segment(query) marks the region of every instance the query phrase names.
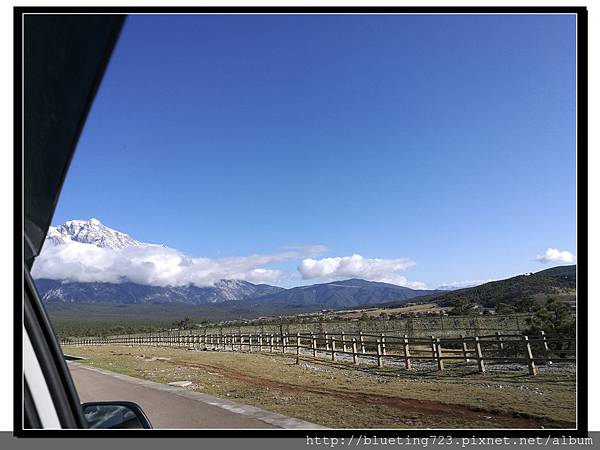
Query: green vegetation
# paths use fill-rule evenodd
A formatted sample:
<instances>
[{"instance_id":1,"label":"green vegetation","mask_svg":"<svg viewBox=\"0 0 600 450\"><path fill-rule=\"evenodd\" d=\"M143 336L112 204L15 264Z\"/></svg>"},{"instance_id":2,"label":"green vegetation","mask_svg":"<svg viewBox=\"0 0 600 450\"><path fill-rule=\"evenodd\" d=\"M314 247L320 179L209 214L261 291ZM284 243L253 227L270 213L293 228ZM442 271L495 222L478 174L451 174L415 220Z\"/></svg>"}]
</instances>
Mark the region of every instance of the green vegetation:
<instances>
[{"instance_id":1,"label":"green vegetation","mask_svg":"<svg viewBox=\"0 0 600 450\"><path fill-rule=\"evenodd\" d=\"M440 337L461 334L467 335L488 334L498 331L505 333L520 332L526 329L528 325L527 318L532 314L516 314L489 316L478 315L450 316L428 314L424 315L415 315L409 314L380 316L379 312L374 315L363 315L358 317L342 316L334 313L266 319L229 321L219 323L209 322L196 314L192 307L182 308L160 305L127 305L123 307L98 304L94 305L78 305L67 314L49 313L59 337L103 336L145 333L176 329L212 333L228 332L233 333L299 333L345 332L386 333L407 334L411 336L429 336L433 334Z\"/></svg>"},{"instance_id":2,"label":"green vegetation","mask_svg":"<svg viewBox=\"0 0 600 450\"><path fill-rule=\"evenodd\" d=\"M495 308L501 304L507 306L518 304L526 300L530 302L534 297L539 301L547 300L551 297L561 296L565 300L574 300L576 293L575 274L576 266L566 266L550 269L532 274L518 276L503 280L486 283L482 285L470 288L453 291L447 293L428 296L427 300L435 302L443 306L457 306L461 314L475 305L487 308ZM513 312L519 312L517 308Z\"/></svg>"},{"instance_id":3,"label":"green vegetation","mask_svg":"<svg viewBox=\"0 0 600 450\"><path fill-rule=\"evenodd\" d=\"M263 315L277 316L279 312L274 306L270 310L254 309L252 305L239 300L233 305L220 304L194 305L176 303L162 304L121 304L99 303L46 303L45 307L59 335L68 336L104 335L143 332L152 330L173 328L173 322L189 317L195 324L217 323L222 321L255 319ZM293 313L306 313L303 309Z\"/></svg>"},{"instance_id":4,"label":"green vegetation","mask_svg":"<svg viewBox=\"0 0 600 450\"><path fill-rule=\"evenodd\" d=\"M576 333L576 323L575 318L569 305L554 298L550 298L544 306L534 305L535 314L528 321L530 328L527 332L531 334L538 334L542 329L545 333L574 338Z\"/></svg>"},{"instance_id":5,"label":"green vegetation","mask_svg":"<svg viewBox=\"0 0 600 450\"><path fill-rule=\"evenodd\" d=\"M71 319L67 320L59 319L52 320L56 333L61 337L105 336L144 333L154 332L168 329L168 323L157 322L150 324L143 321L126 321Z\"/></svg>"},{"instance_id":6,"label":"green vegetation","mask_svg":"<svg viewBox=\"0 0 600 450\"><path fill-rule=\"evenodd\" d=\"M69 304L54 303L44 305L59 336L65 337L90 336L103 336L151 332L176 328L174 322L187 318L195 324L204 324L208 323L204 310L188 305L175 304L161 305L127 305L105 304Z\"/></svg>"},{"instance_id":7,"label":"green vegetation","mask_svg":"<svg viewBox=\"0 0 600 450\"><path fill-rule=\"evenodd\" d=\"M185 317L184 319L173 322L172 325L175 328L181 330L191 330L197 327L193 320L189 317Z\"/></svg>"}]
</instances>

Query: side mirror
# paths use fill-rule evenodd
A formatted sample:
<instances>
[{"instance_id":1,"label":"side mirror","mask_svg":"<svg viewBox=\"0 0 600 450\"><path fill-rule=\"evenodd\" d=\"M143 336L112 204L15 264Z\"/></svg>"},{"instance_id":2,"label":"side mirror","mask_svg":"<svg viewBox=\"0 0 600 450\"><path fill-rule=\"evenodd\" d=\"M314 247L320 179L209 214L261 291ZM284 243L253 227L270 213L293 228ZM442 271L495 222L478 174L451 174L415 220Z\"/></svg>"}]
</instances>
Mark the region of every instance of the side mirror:
<instances>
[{"instance_id":1,"label":"side mirror","mask_svg":"<svg viewBox=\"0 0 600 450\"><path fill-rule=\"evenodd\" d=\"M109 402L90 402L82 404L83 412L88 423L88 427L94 429L151 429L152 425L139 405L135 403L126 401Z\"/></svg>"}]
</instances>

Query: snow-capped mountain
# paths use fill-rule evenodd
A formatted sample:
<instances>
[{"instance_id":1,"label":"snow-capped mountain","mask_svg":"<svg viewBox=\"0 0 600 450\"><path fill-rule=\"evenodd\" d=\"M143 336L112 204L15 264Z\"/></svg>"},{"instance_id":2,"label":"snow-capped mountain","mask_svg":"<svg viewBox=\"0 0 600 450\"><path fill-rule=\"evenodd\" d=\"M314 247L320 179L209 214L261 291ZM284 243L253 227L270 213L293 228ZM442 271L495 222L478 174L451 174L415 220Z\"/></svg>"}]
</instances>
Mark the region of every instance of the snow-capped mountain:
<instances>
[{"instance_id":1,"label":"snow-capped mountain","mask_svg":"<svg viewBox=\"0 0 600 450\"><path fill-rule=\"evenodd\" d=\"M256 284L236 278L230 274L242 273L243 279L244 270L237 269L233 272L222 271L213 276L211 271L220 270L219 264L233 264L234 268L239 264L237 260L229 261L213 260L213 266L207 266L205 258L194 259L164 245L150 244L138 241L126 234L105 226L97 219L84 220L70 220L57 227L50 227L42 253L35 261L32 273L42 300L47 303L97 303L130 304L168 303L202 304L240 302L270 303L281 308L310 305L319 306L348 307L394 300L400 301L434 292L362 280L350 280L286 289L266 284ZM192 277L176 278L183 272L198 276L201 283L191 283ZM191 266L197 272L188 272ZM163 274L169 282L162 281Z\"/></svg>"},{"instance_id":2,"label":"snow-capped mountain","mask_svg":"<svg viewBox=\"0 0 600 450\"><path fill-rule=\"evenodd\" d=\"M33 272L40 295L45 302L90 303L100 302L117 303L169 303L173 302L193 304L218 303L229 301L237 301L275 293L283 290L283 288L262 284L254 284L246 281L234 279L222 279L215 281L213 285L197 286L192 284L159 286L130 281L126 276L117 282L103 282L94 280L88 281L75 281L67 278L70 270L57 271L63 276L36 275L36 263ZM112 255L113 249L116 255L129 248L148 249L154 255L167 252L169 257L187 259L185 255L163 245L145 243L134 239L127 234L105 226L97 219L93 218L88 220L70 220L57 227L50 227L46 239L45 246L50 246L49 250L68 249L70 245L84 244L104 249ZM70 257L54 260L54 264L72 263ZM149 261L153 264L157 264L157 259L150 256ZM83 259L87 253L75 253ZM103 270L100 262L97 271ZM37 261L38 266L44 261Z\"/></svg>"},{"instance_id":3,"label":"snow-capped mountain","mask_svg":"<svg viewBox=\"0 0 600 450\"><path fill-rule=\"evenodd\" d=\"M131 247L142 247L152 245L140 242L132 238L128 235L110 228L101 223L98 219L93 218L89 220L71 220L58 227L50 227L46 237L46 241L56 245L67 244L70 242L76 242L94 245L101 248L120 249Z\"/></svg>"},{"instance_id":4,"label":"snow-capped mountain","mask_svg":"<svg viewBox=\"0 0 600 450\"><path fill-rule=\"evenodd\" d=\"M262 284L254 284L239 280L221 280L213 286L199 287L193 285L181 286L150 286L127 282L121 283L109 283L93 282L87 283L45 279L35 279L36 286L43 302L48 303L100 303L123 304L155 304L176 303L197 305L201 304L233 302L256 298L277 293L284 290L283 288Z\"/></svg>"}]
</instances>

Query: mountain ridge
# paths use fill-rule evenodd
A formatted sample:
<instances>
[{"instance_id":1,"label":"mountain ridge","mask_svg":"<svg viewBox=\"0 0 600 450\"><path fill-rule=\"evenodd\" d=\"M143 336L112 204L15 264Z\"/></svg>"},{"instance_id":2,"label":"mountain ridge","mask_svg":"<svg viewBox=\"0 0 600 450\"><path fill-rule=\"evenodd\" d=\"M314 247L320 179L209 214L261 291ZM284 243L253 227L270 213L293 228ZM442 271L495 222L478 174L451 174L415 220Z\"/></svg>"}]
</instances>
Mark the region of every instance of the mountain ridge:
<instances>
[{"instance_id":1,"label":"mountain ridge","mask_svg":"<svg viewBox=\"0 0 600 450\"><path fill-rule=\"evenodd\" d=\"M518 275L504 279L489 282L476 286L426 295L420 298L421 301L428 301L436 303L442 306L454 306L459 302L475 304L487 308L495 308L500 304L513 305L526 298L548 298L552 296L575 299L577 265L571 265L557 266L536 272Z\"/></svg>"},{"instance_id":2,"label":"mountain ridge","mask_svg":"<svg viewBox=\"0 0 600 450\"><path fill-rule=\"evenodd\" d=\"M199 287L192 285L159 287L128 282L118 283L94 282L85 283L41 278L34 280L43 303L101 303L124 304L149 304L176 303L196 305L231 302L250 302L260 304L269 303L273 306L280 306L284 309L290 306L321 306L331 308L338 308L367 305L388 299L392 300L403 301L431 293L436 291L421 291L394 285L363 280L345 280L286 289L265 284L255 284L241 280L220 280L213 286ZM362 285L357 286L357 281Z\"/></svg>"},{"instance_id":3,"label":"mountain ridge","mask_svg":"<svg viewBox=\"0 0 600 450\"><path fill-rule=\"evenodd\" d=\"M311 307L318 305L329 308L359 306L383 300L406 300L435 291L421 291L391 284L364 280L356 278L287 289L266 284L256 284L238 279L226 278L216 280L206 286L192 284L159 286L133 282L125 277L102 281L83 281L46 277L40 276L35 278L42 300L46 303L104 303L123 304L164 303L201 304L221 303L231 301L249 301L263 303L270 302L285 309L288 303L298 307ZM135 240L127 234L105 226L100 220L94 218L87 220L70 220L57 227L50 227L46 239L46 244L55 247L74 245L91 245L120 252L129 248L168 247Z\"/></svg>"}]
</instances>

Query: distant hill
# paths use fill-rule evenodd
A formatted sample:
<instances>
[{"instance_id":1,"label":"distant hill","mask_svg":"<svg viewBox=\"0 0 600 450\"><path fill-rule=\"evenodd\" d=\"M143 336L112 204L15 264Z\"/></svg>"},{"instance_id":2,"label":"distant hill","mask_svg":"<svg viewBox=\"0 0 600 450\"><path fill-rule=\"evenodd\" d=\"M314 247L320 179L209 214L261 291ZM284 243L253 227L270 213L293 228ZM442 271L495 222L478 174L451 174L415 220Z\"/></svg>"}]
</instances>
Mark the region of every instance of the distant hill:
<instances>
[{"instance_id":1,"label":"distant hill","mask_svg":"<svg viewBox=\"0 0 600 450\"><path fill-rule=\"evenodd\" d=\"M337 309L374 304L389 301L395 301L404 302L419 296L435 293L440 291L424 290L418 290L386 283L368 281L360 279L350 279L341 281L297 287L266 295L254 300L258 303L268 302L271 307L281 306L284 310L296 307L321 306L331 309Z\"/></svg>"},{"instance_id":2,"label":"distant hill","mask_svg":"<svg viewBox=\"0 0 600 450\"><path fill-rule=\"evenodd\" d=\"M502 280L490 282L477 286L419 298L419 300L426 300L435 302L443 306L450 306L458 300L464 300L475 303L488 308L492 308L501 303L512 305L526 297L545 297L562 294L574 294L576 286L576 265L560 266L544 270L536 273L521 275Z\"/></svg>"},{"instance_id":3,"label":"distant hill","mask_svg":"<svg viewBox=\"0 0 600 450\"><path fill-rule=\"evenodd\" d=\"M163 287L142 285L128 282L120 283L87 283L42 279L36 281L37 288L44 303L91 304L179 304L197 305L244 302L243 308L247 308L251 303L257 310L284 313L297 310L308 311L324 308L335 309L372 304L395 300L404 301L423 295L430 294L437 291L417 290L391 284L354 279L287 289L263 284L258 285L238 280L222 280L209 287L184 286L176 287L171 286ZM222 309L238 310L241 305L229 305Z\"/></svg>"},{"instance_id":4,"label":"distant hill","mask_svg":"<svg viewBox=\"0 0 600 450\"><path fill-rule=\"evenodd\" d=\"M317 312L323 309L336 310L379 301L393 299L403 304L423 294L429 294L433 291L421 291L388 284L355 279L286 290L256 298L248 297L244 299L210 302L205 301L217 294L209 288L187 288L194 296L180 298L187 290L144 286L127 283L120 284L100 283L67 283L50 280L35 280L49 314L60 333L64 335L87 335L150 331L155 328L168 327L173 321L188 317L197 322L214 322L226 320L253 319L264 317L288 316L297 314ZM170 295L174 295L172 301L168 301ZM263 289L270 288L264 285Z\"/></svg>"},{"instance_id":5,"label":"distant hill","mask_svg":"<svg viewBox=\"0 0 600 450\"><path fill-rule=\"evenodd\" d=\"M553 278L557 278L572 283L572 287L576 286L575 285L576 279L576 265L570 265L566 266L559 266L540 271L535 274L549 277Z\"/></svg>"}]
</instances>

